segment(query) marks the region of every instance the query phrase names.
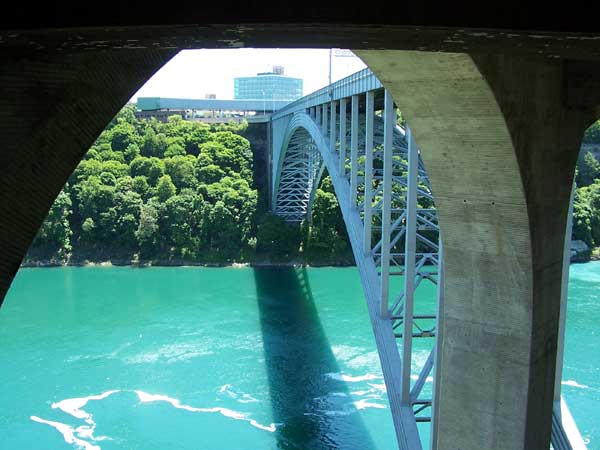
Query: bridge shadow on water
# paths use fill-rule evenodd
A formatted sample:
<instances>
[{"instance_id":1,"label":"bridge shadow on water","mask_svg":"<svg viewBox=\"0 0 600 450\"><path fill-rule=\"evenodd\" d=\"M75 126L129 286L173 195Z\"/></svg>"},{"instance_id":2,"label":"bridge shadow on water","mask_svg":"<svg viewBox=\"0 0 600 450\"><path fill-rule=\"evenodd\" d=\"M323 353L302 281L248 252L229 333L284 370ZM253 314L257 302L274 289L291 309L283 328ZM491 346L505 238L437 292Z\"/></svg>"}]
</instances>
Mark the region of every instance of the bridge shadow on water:
<instances>
[{"instance_id":1,"label":"bridge shadow on water","mask_svg":"<svg viewBox=\"0 0 600 450\"><path fill-rule=\"evenodd\" d=\"M305 269L297 269L289 267L256 268L254 272L268 378L270 389L274 422L278 424L276 433L278 448L288 450L375 450L374 445L353 403L345 382L339 379L339 369L319 319Z\"/></svg>"}]
</instances>

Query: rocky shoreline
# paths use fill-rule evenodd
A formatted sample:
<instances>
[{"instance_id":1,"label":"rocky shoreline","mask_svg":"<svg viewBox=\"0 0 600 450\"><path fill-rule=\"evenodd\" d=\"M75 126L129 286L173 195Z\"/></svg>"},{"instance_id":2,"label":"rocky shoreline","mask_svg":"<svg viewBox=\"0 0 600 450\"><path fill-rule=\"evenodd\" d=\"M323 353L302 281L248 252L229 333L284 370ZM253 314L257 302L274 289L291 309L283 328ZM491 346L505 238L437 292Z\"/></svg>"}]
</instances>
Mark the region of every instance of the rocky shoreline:
<instances>
[{"instance_id":1,"label":"rocky shoreline","mask_svg":"<svg viewBox=\"0 0 600 450\"><path fill-rule=\"evenodd\" d=\"M43 260L38 260L34 261L26 261L21 264L21 268L40 268L63 267L102 267L125 266L141 268L156 267L212 267L216 268L231 267L349 267L354 265L341 263L336 264L313 262L311 264L301 261L291 261L279 262L266 260L249 262L223 262L221 263L178 260L135 261L131 260L126 261L122 260L98 261L71 261Z\"/></svg>"},{"instance_id":2,"label":"rocky shoreline","mask_svg":"<svg viewBox=\"0 0 600 450\"><path fill-rule=\"evenodd\" d=\"M347 262L342 262L332 263L329 261L312 261L309 263L300 260L282 261L274 261L267 259L244 262L202 262L183 260L158 260L140 261L132 259L122 259L116 258L104 261L95 261L76 259L69 259L65 261L54 259L28 260L22 263L20 267L29 268L60 267L91 267L95 266L100 267L127 266L143 268L150 267L279 267L348 267L355 265ZM590 249L585 242L577 240L571 241L571 263L582 263L593 261L600 260L600 252L596 249Z\"/></svg>"}]
</instances>

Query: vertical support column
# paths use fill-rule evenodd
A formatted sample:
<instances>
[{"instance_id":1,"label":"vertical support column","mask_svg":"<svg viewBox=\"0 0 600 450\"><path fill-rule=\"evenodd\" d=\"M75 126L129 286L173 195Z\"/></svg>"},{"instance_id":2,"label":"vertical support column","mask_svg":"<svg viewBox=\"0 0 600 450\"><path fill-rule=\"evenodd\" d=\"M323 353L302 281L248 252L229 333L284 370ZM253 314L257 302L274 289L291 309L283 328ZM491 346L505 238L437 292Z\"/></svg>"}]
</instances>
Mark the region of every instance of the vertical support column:
<instances>
[{"instance_id":1,"label":"vertical support column","mask_svg":"<svg viewBox=\"0 0 600 450\"><path fill-rule=\"evenodd\" d=\"M389 299L389 277L390 255L390 234L392 199L392 166L393 160L392 156L393 131L395 124L395 111L393 107L393 100L390 93L386 89L384 104L384 157L383 196L381 250L381 279L380 302L380 314L383 319L389 317L388 301Z\"/></svg>"},{"instance_id":2,"label":"vertical support column","mask_svg":"<svg viewBox=\"0 0 600 450\"><path fill-rule=\"evenodd\" d=\"M331 101L330 106L330 151L335 153L336 145L336 111L337 107L336 105L337 101Z\"/></svg>"},{"instance_id":3,"label":"vertical support column","mask_svg":"<svg viewBox=\"0 0 600 450\"><path fill-rule=\"evenodd\" d=\"M363 213L364 232L363 241L365 254L371 254L372 214L372 187L373 165L373 134L374 112L374 92L369 90L366 94L365 121L365 160L364 203L364 215Z\"/></svg>"},{"instance_id":4,"label":"vertical support column","mask_svg":"<svg viewBox=\"0 0 600 450\"><path fill-rule=\"evenodd\" d=\"M345 167L346 161L346 109L347 99L343 97L340 101L340 136L339 159L339 168L338 166L340 176L345 177L346 171Z\"/></svg>"},{"instance_id":5,"label":"vertical support column","mask_svg":"<svg viewBox=\"0 0 600 450\"><path fill-rule=\"evenodd\" d=\"M358 121L359 99L358 95L352 95L351 122L351 167L350 190L350 204L351 208L356 208L357 204L357 192L358 170Z\"/></svg>"},{"instance_id":6,"label":"vertical support column","mask_svg":"<svg viewBox=\"0 0 600 450\"><path fill-rule=\"evenodd\" d=\"M563 254L562 279L561 291L560 310L557 347L557 352L555 374L555 384L554 395L555 409L557 401L560 404L561 390L561 385L563 365L565 331L567 307L570 258L570 249L572 230L573 205L575 188L575 184L573 184L570 200L567 223L565 234Z\"/></svg>"},{"instance_id":7,"label":"vertical support column","mask_svg":"<svg viewBox=\"0 0 600 450\"><path fill-rule=\"evenodd\" d=\"M315 121L320 127L321 123L321 110L320 106L315 106Z\"/></svg>"},{"instance_id":8,"label":"vertical support column","mask_svg":"<svg viewBox=\"0 0 600 450\"><path fill-rule=\"evenodd\" d=\"M325 102L322 106L322 116L321 114L322 120L322 133L327 136L328 129L327 131L328 117L328 111L327 113L328 106Z\"/></svg>"},{"instance_id":9,"label":"vertical support column","mask_svg":"<svg viewBox=\"0 0 600 450\"><path fill-rule=\"evenodd\" d=\"M403 405L410 405L410 373L412 362L412 336L414 303L416 252L417 207L418 169L418 151L411 130L407 126L408 156L408 166L406 200L406 222L404 272L405 276L404 289L403 327L402 348L402 386L401 395Z\"/></svg>"},{"instance_id":10,"label":"vertical support column","mask_svg":"<svg viewBox=\"0 0 600 450\"><path fill-rule=\"evenodd\" d=\"M439 379L440 370L441 352L439 351L443 337L443 331L441 327L443 314L444 296L444 275L443 254L443 248L440 236L438 243L438 268L437 299L436 324L435 333L434 360L432 396L431 417L431 423L430 450L437 450L438 419L439 419L438 397L440 388L440 377Z\"/></svg>"}]
</instances>

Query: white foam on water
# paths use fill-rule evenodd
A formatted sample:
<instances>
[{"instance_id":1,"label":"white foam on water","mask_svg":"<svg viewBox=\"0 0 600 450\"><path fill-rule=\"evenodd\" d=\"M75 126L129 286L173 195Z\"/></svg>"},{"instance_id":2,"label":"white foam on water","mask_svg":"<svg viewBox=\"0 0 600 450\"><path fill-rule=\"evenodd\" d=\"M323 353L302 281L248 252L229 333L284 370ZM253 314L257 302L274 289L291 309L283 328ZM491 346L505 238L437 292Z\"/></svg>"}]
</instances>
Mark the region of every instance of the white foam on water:
<instances>
[{"instance_id":1,"label":"white foam on water","mask_svg":"<svg viewBox=\"0 0 600 450\"><path fill-rule=\"evenodd\" d=\"M209 413L218 413L226 417L234 419L248 422L253 426L257 428L271 432L275 431L277 427L273 423L267 426L261 424L252 419L248 418L248 414L221 407L203 408L194 407L189 405L182 404L179 400L165 395L157 394L151 394L143 391L135 390L135 392L142 403L155 402L159 401L168 403L177 409L181 409L192 412Z\"/></svg>"},{"instance_id":2,"label":"white foam on water","mask_svg":"<svg viewBox=\"0 0 600 450\"><path fill-rule=\"evenodd\" d=\"M567 381L562 381L561 384L564 385L585 389L589 388L589 386L582 384L580 384L574 380L565 380Z\"/></svg>"},{"instance_id":3,"label":"white foam on water","mask_svg":"<svg viewBox=\"0 0 600 450\"><path fill-rule=\"evenodd\" d=\"M371 390L367 390L365 391L352 391L351 394L359 396L363 396L371 392Z\"/></svg>"},{"instance_id":4,"label":"white foam on water","mask_svg":"<svg viewBox=\"0 0 600 450\"><path fill-rule=\"evenodd\" d=\"M271 432L271 433L276 431L276 425L273 423L272 423L268 426L263 425L257 422L253 419L251 419L250 422L250 424L260 429Z\"/></svg>"},{"instance_id":5,"label":"white foam on water","mask_svg":"<svg viewBox=\"0 0 600 450\"><path fill-rule=\"evenodd\" d=\"M382 392L386 392L386 387L384 383L380 384L370 383L366 383L373 389Z\"/></svg>"},{"instance_id":6,"label":"white foam on water","mask_svg":"<svg viewBox=\"0 0 600 450\"><path fill-rule=\"evenodd\" d=\"M95 441L100 441L110 439L105 436L94 437L96 425L92 415L83 409L89 401L103 400L111 395L121 391L115 390L111 390L101 394L84 397L69 398L58 402L52 403L51 407L54 409L59 409L65 413L73 417L84 421L87 425L81 425L76 428L70 426L59 422L47 421L36 416L31 416L31 420L52 426L62 434L66 442L76 444L78 448L100 450L100 447L83 440L84 439Z\"/></svg>"},{"instance_id":7,"label":"white foam on water","mask_svg":"<svg viewBox=\"0 0 600 450\"><path fill-rule=\"evenodd\" d=\"M358 382L372 380L376 379L380 379L381 377L373 374L369 374L357 376L353 376L340 373L327 373L326 376L332 379L341 381L350 382Z\"/></svg>"},{"instance_id":8,"label":"white foam on water","mask_svg":"<svg viewBox=\"0 0 600 450\"><path fill-rule=\"evenodd\" d=\"M205 344L201 344L181 342L178 343L163 345L152 351L137 354L124 358L124 361L129 364L149 364L159 362L164 362L168 364L185 361L204 356L212 355L213 351L208 349Z\"/></svg>"},{"instance_id":9,"label":"white foam on water","mask_svg":"<svg viewBox=\"0 0 600 450\"><path fill-rule=\"evenodd\" d=\"M331 349L336 359L342 361L346 361L354 358L365 350L361 348L345 345L332 345Z\"/></svg>"},{"instance_id":10,"label":"white foam on water","mask_svg":"<svg viewBox=\"0 0 600 450\"><path fill-rule=\"evenodd\" d=\"M360 370L379 371L380 369L379 354L375 351L371 351L373 352L368 352L358 355L346 362L347 366L351 368L356 370Z\"/></svg>"},{"instance_id":11,"label":"white foam on water","mask_svg":"<svg viewBox=\"0 0 600 450\"><path fill-rule=\"evenodd\" d=\"M98 395L86 396L88 397L71 398L56 402L51 405L53 409L59 409L68 414L76 418L84 420L91 425L95 424L92 419L92 415L81 409L90 401L104 399L115 393L120 392L119 390L110 390Z\"/></svg>"},{"instance_id":12,"label":"white foam on water","mask_svg":"<svg viewBox=\"0 0 600 450\"><path fill-rule=\"evenodd\" d=\"M344 392L334 392L330 394L331 396L340 397L345 397L349 395Z\"/></svg>"},{"instance_id":13,"label":"white foam on water","mask_svg":"<svg viewBox=\"0 0 600 450\"><path fill-rule=\"evenodd\" d=\"M356 409L360 410L368 408L385 409L387 408L387 406L382 404L370 402L368 399L360 399L362 400L355 401L353 405L357 408Z\"/></svg>"},{"instance_id":14,"label":"white foam on water","mask_svg":"<svg viewBox=\"0 0 600 450\"><path fill-rule=\"evenodd\" d=\"M356 413L356 409L352 409L348 410L328 410L322 411L322 415L331 416L347 416ZM319 416L319 414L314 414L315 416Z\"/></svg>"},{"instance_id":15,"label":"white foam on water","mask_svg":"<svg viewBox=\"0 0 600 450\"><path fill-rule=\"evenodd\" d=\"M221 386L218 393L225 394L240 403L246 404L247 403L253 403L260 401L254 397L250 394L244 393L243 392L239 393L234 390L232 384L226 384Z\"/></svg>"},{"instance_id":16,"label":"white foam on water","mask_svg":"<svg viewBox=\"0 0 600 450\"><path fill-rule=\"evenodd\" d=\"M87 450L101 450L101 447L86 441L75 436L76 430L70 426L59 422L51 421L40 418L36 416L29 416L32 421L48 425L56 429L60 433L61 433L64 439L67 444L75 444L78 450L80 449Z\"/></svg>"}]
</instances>

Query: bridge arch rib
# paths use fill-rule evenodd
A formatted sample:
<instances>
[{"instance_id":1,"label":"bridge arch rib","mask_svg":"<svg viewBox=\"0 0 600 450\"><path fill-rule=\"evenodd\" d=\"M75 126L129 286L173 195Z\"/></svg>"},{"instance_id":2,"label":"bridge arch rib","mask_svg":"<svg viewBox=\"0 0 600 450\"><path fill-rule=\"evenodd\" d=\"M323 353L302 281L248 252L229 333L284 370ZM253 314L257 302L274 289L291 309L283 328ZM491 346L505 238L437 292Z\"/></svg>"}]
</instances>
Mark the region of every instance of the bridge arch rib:
<instances>
[{"instance_id":1,"label":"bridge arch rib","mask_svg":"<svg viewBox=\"0 0 600 450\"><path fill-rule=\"evenodd\" d=\"M430 339L429 356L421 368L418 380L411 382L411 366L416 363L411 354L412 336L435 337L435 310L417 317L413 315L415 289L421 281L428 280L437 283L438 244L427 238L427 232L438 234L435 213L425 208L417 208L417 199L426 202L431 199L426 176L413 142L396 123L396 114L390 97L381 90L377 94L386 98L387 121L374 114L375 91L368 93L360 115L358 98L353 101L353 112L347 117L344 105L333 103L318 116L314 110L295 112L285 125L285 131L277 130L281 135L280 154L276 156L277 166L274 171L273 211L289 221L298 221L310 214L311 203L323 170L327 168L343 215L363 287L379 354L398 440L402 449L422 449L416 422L431 421L432 387L425 384L432 371L434 354ZM414 281L406 284L401 294L390 298L389 277L402 271L401 264L411 255L415 272L406 276ZM408 177L408 164L416 166L411 195ZM415 214L414 229L407 227L406 213ZM396 342L402 336L403 354L402 359ZM384 180L385 164L389 167L391 176ZM412 194L411 211L407 207ZM401 369L403 359L409 362ZM410 141L414 148L411 156ZM419 240L419 253L415 251ZM384 222L390 226L381 227Z\"/></svg>"}]
</instances>

